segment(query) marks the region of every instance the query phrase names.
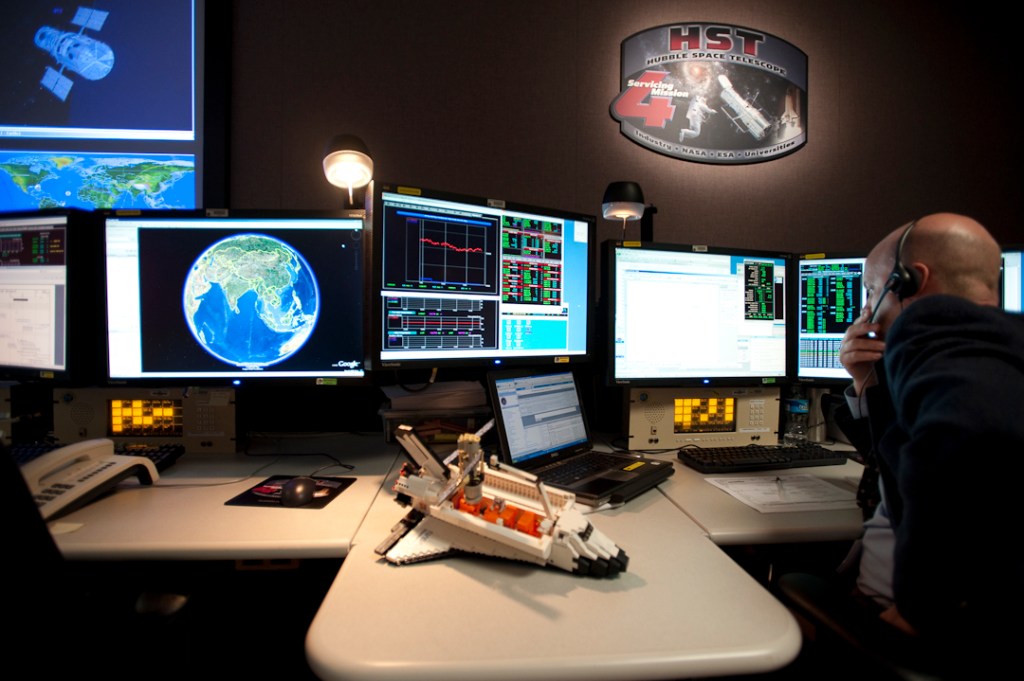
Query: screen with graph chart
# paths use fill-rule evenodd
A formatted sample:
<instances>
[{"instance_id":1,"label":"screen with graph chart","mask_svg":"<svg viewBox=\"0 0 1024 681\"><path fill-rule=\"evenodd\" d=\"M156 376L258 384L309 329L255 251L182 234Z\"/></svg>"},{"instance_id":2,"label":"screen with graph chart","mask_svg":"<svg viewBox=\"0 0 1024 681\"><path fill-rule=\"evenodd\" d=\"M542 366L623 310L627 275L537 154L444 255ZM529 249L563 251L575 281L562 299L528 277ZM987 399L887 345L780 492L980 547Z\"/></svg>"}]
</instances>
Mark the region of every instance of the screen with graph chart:
<instances>
[{"instance_id":1,"label":"screen with graph chart","mask_svg":"<svg viewBox=\"0 0 1024 681\"><path fill-rule=\"evenodd\" d=\"M592 247L595 229L595 216L391 184L381 183L374 191L374 289L380 293L374 309L378 330L372 365L376 368L529 363L564 363L588 360Z\"/></svg>"}]
</instances>

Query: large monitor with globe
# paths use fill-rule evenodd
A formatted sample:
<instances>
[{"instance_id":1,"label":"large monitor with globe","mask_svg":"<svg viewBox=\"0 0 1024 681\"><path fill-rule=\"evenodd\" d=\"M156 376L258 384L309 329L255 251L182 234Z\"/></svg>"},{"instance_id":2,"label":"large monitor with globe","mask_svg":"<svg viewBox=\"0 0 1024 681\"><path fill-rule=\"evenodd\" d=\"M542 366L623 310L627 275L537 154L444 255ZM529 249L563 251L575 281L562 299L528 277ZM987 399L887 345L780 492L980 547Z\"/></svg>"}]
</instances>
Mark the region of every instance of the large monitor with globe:
<instances>
[{"instance_id":1,"label":"large monitor with globe","mask_svg":"<svg viewBox=\"0 0 1024 681\"><path fill-rule=\"evenodd\" d=\"M364 377L364 275L363 220L326 213L302 212L235 212L223 215L156 211L135 215L110 215L105 220L108 377L112 383L148 380L164 382L240 382L258 379L289 379L325 385Z\"/></svg>"}]
</instances>

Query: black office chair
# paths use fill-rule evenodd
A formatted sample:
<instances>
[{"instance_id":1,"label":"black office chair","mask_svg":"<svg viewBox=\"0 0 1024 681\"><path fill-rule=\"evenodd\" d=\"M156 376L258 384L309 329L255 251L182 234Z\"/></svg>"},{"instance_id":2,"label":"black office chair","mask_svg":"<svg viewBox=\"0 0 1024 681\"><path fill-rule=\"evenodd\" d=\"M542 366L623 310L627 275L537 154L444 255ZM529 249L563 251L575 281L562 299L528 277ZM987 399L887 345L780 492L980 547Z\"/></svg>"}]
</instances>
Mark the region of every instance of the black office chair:
<instances>
[{"instance_id":1,"label":"black office chair","mask_svg":"<svg viewBox=\"0 0 1024 681\"><path fill-rule=\"evenodd\" d=\"M0 448L0 482L3 486L4 542L9 558L4 562L10 576L7 590L12 608L8 611L13 631L10 649L28 660L44 662L56 655L63 656L69 647L75 655L84 651L77 645L90 630L81 619L83 602L68 575L65 562L38 509L16 462L5 448ZM69 635L75 629L82 631L81 635Z\"/></svg>"},{"instance_id":2,"label":"black office chair","mask_svg":"<svg viewBox=\"0 0 1024 681\"><path fill-rule=\"evenodd\" d=\"M776 595L797 617L804 635L804 647L801 653L801 665L827 670L830 679L870 679L874 681L942 681L950 670L916 639L880 620L875 613L857 604L843 582L805 573L786 573L778 579L775 586Z\"/></svg>"},{"instance_id":3,"label":"black office chair","mask_svg":"<svg viewBox=\"0 0 1024 681\"><path fill-rule=\"evenodd\" d=\"M137 594L130 589L114 592L105 584L97 585L74 569L63 557L38 509L17 463L6 448L0 445L0 481L3 491L5 566L7 572L4 619L12 633L4 637L13 656L38 666L43 676L64 670L83 675L90 671L102 673L105 678L137 678L140 672L131 662L146 658L146 652L134 644L153 633L166 639L168 624L172 618L151 615L140 610L136 600Z\"/></svg>"}]
</instances>

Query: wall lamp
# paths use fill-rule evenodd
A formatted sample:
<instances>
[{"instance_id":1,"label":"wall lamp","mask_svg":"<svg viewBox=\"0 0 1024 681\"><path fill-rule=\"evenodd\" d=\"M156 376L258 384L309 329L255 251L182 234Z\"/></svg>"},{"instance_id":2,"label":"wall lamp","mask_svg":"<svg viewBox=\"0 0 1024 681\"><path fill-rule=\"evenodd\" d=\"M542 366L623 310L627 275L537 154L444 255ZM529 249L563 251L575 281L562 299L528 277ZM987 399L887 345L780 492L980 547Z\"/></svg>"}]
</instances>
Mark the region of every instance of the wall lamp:
<instances>
[{"instance_id":1,"label":"wall lamp","mask_svg":"<svg viewBox=\"0 0 1024 681\"><path fill-rule=\"evenodd\" d=\"M354 203L353 196L353 189L365 187L372 180L373 172L373 162L368 148L361 139L353 135L336 135L329 143L326 148L323 160L324 173L328 181L333 185L348 189L349 199L350 204Z\"/></svg>"},{"instance_id":2,"label":"wall lamp","mask_svg":"<svg viewBox=\"0 0 1024 681\"><path fill-rule=\"evenodd\" d=\"M609 184L605 191L602 204L602 216L608 220L622 220L624 237L627 222L641 220L641 241L653 241L653 214L657 212L657 207L645 205L642 189L638 183L630 181L617 181Z\"/></svg>"}]
</instances>

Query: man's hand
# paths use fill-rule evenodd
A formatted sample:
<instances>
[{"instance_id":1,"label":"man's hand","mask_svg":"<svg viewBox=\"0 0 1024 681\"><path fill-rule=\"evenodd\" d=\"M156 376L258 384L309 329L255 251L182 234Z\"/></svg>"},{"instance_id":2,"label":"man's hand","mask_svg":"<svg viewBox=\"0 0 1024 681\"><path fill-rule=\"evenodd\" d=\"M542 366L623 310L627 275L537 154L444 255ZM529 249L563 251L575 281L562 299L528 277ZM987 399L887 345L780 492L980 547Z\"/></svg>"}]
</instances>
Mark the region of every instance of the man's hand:
<instances>
[{"instance_id":1,"label":"man's hand","mask_svg":"<svg viewBox=\"0 0 1024 681\"><path fill-rule=\"evenodd\" d=\"M855 393L859 396L868 387L877 383L877 377L875 373L875 364L882 358L885 346L883 339L867 337L869 333L876 333L881 329L878 323L869 323L871 308L866 306L862 310L860 317L848 327L841 342L839 360L852 378Z\"/></svg>"}]
</instances>

